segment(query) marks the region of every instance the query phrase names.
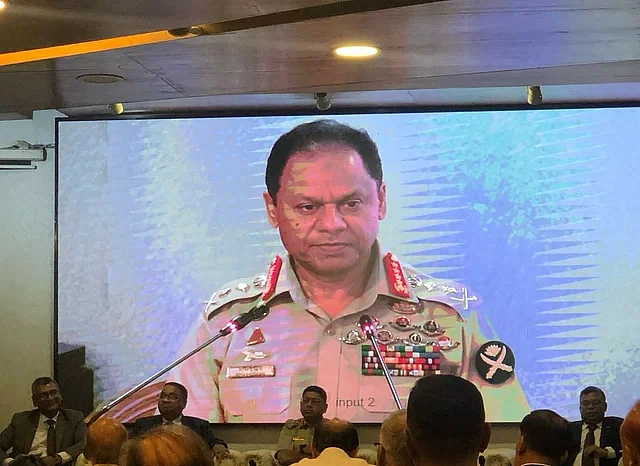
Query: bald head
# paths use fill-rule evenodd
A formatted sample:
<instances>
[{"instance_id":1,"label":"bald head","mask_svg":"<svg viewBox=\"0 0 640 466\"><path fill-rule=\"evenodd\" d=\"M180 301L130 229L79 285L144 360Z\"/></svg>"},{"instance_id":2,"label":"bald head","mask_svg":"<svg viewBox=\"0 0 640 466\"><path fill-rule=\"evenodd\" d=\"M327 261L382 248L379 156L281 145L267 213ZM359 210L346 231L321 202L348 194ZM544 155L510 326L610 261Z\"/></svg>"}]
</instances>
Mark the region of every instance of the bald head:
<instances>
[{"instance_id":1,"label":"bald head","mask_svg":"<svg viewBox=\"0 0 640 466\"><path fill-rule=\"evenodd\" d=\"M355 457L358 451L359 445L359 437L357 431L352 423L335 418L330 420L326 420L316 427L313 435L312 450L314 457L318 455L327 448L331 447L343 449L350 457Z\"/></svg>"},{"instance_id":2,"label":"bald head","mask_svg":"<svg viewBox=\"0 0 640 466\"><path fill-rule=\"evenodd\" d=\"M638 401L629 412L625 418L620 430L620 434L622 445L622 450L623 466L635 466L640 465L640 401Z\"/></svg>"},{"instance_id":3,"label":"bald head","mask_svg":"<svg viewBox=\"0 0 640 466\"><path fill-rule=\"evenodd\" d=\"M84 450L85 458L95 464L118 464L121 447L128 437L126 428L119 422L110 418L101 418L89 426L87 434L86 445Z\"/></svg>"},{"instance_id":4,"label":"bald head","mask_svg":"<svg viewBox=\"0 0 640 466\"><path fill-rule=\"evenodd\" d=\"M393 413L383 422L380 432L379 444L377 455L377 464L383 466L412 466L412 462L406 444L406 438L407 416L406 410L400 410Z\"/></svg>"}]
</instances>

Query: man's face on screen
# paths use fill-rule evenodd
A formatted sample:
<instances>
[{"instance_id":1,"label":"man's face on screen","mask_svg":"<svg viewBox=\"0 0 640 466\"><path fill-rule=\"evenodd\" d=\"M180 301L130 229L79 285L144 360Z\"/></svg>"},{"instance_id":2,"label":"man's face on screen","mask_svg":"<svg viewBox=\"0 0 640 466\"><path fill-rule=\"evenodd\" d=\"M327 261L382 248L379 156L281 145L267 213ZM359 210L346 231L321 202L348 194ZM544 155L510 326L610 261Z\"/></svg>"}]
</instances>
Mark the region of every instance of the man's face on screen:
<instances>
[{"instance_id":1,"label":"man's face on screen","mask_svg":"<svg viewBox=\"0 0 640 466\"><path fill-rule=\"evenodd\" d=\"M275 204L267 193L265 197L270 224L278 228L284 246L293 257L296 264L319 276L329 277L344 275L355 267L368 261L371 248L377 236L379 223L386 215L386 186L377 187L376 181L368 174L359 154L352 149L341 145L317 146L307 151L295 153L287 162L280 181L280 187Z\"/></svg>"}]
</instances>

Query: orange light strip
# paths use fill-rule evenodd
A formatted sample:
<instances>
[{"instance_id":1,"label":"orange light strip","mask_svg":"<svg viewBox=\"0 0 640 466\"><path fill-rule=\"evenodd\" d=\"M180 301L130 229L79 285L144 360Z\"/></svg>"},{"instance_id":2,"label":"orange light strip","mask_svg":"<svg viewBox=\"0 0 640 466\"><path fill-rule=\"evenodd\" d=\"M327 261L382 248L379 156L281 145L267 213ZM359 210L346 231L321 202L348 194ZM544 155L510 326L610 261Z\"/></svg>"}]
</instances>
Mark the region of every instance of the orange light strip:
<instances>
[{"instance_id":1,"label":"orange light strip","mask_svg":"<svg viewBox=\"0 0 640 466\"><path fill-rule=\"evenodd\" d=\"M23 51L0 54L0 66L10 65L85 54L150 44L170 41L187 38L197 37L197 35L189 34L181 37L177 37L171 34L167 30L111 38L65 45L42 48Z\"/></svg>"}]
</instances>

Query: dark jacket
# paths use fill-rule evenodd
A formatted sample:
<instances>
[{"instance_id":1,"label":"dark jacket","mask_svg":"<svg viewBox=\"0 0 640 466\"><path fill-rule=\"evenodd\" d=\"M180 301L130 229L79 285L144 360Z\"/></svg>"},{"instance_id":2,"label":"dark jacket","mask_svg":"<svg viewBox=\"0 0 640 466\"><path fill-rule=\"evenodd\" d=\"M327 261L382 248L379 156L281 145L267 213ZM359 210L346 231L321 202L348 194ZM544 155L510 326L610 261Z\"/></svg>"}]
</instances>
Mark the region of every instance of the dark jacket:
<instances>
[{"instance_id":1,"label":"dark jacket","mask_svg":"<svg viewBox=\"0 0 640 466\"><path fill-rule=\"evenodd\" d=\"M211 449L216 444L223 444L226 448L227 444L223 441L215 436L209 422L203 419L187 416L182 416L181 423L186 427L188 427L202 437ZM137 436L155 427L162 425L162 415L156 415L154 416L146 417L137 419L133 427L132 435Z\"/></svg>"},{"instance_id":2,"label":"dark jacket","mask_svg":"<svg viewBox=\"0 0 640 466\"><path fill-rule=\"evenodd\" d=\"M617 466L621 453L622 448L620 438L620 429L623 419L618 417L605 417L602 424L599 446L603 448L610 447L616 452L616 458L609 459L605 458L600 459L600 466ZM569 448L569 456L563 466L571 466L581 450L581 440L583 421L570 422L570 427L572 434L572 442Z\"/></svg>"},{"instance_id":3,"label":"dark jacket","mask_svg":"<svg viewBox=\"0 0 640 466\"><path fill-rule=\"evenodd\" d=\"M15 413L10 423L0 434L0 463L9 456L14 457L21 454L28 454L36 432L40 415L39 410L33 410ZM74 460L83 452L87 428L84 421L84 414L79 411L60 408L55 428L56 432L56 448L58 452L65 452L72 456Z\"/></svg>"}]
</instances>

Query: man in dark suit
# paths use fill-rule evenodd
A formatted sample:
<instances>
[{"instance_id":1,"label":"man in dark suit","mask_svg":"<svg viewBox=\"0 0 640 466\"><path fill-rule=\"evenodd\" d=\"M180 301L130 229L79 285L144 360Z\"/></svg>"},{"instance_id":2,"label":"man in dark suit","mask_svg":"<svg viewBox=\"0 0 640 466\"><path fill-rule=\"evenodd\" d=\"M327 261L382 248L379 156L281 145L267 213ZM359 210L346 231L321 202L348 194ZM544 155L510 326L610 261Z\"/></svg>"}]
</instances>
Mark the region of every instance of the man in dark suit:
<instances>
[{"instance_id":1,"label":"man in dark suit","mask_svg":"<svg viewBox=\"0 0 640 466\"><path fill-rule=\"evenodd\" d=\"M588 386L580 394L580 411L582 420L570 423L573 437L568 459L564 464L568 466L617 466L621 453L620 429L623 419L616 417L604 417L607 409L606 397L603 391L598 387Z\"/></svg>"},{"instance_id":2,"label":"man in dark suit","mask_svg":"<svg viewBox=\"0 0 640 466\"><path fill-rule=\"evenodd\" d=\"M201 436L213 451L214 455L219 458L225 458L229 456L228 448L225 442L215 436L209 422L203 419L183 415L182 413L187 404L188 393L186 388L182 385L176 382L167 382L164 386L159 396L158 407L160 415L141 418L137 419L133 427L133 436L138 436L151 429L158 426L176 424L188 427Z\"/></svg>"},{"instance_id":3,"label":"man in dark suit","mask_svg":"<svg viewBox=\"0 0 640 466\"><path fill-rule=\"evenodd\" d=\"M516 447L514 466L559 466L564 459L572 440L572 434L567 420L551 410L536 410L525 416L520 425L520 431L521 435Z\"/></svg>"},{"instance_id":4,"label":"man in dark suit","mask_svg":"<svg viewBox=\"0 0 640 466\"><path fill-rule=\"evenodd\" d=\"M0 460L3 466L10 464L14 458L20 455L33 455L39 457L45 466L51 466L64 464L76 459L82 452L85 445L86 428L83 412L61 408L62 398L58 385L54 380L48 377L40 377L34 381L31 388L33 405L38 409L18 413L14 415L8 427L0 433Z\"/></svg>"}]
</instances>

